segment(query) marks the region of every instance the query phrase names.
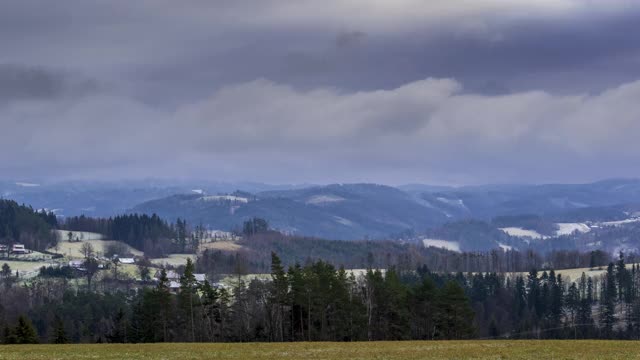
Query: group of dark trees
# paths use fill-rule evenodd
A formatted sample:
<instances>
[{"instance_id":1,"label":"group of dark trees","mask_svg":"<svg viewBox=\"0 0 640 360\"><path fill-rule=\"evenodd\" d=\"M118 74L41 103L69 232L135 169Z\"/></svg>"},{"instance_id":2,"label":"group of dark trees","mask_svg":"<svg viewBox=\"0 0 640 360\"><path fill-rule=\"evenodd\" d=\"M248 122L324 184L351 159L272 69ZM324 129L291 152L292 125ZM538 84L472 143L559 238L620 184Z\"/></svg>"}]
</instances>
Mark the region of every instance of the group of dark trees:
<instances>
[{"instance_id":1,"label":"group of dark trees","mask_svg":"<svg viewBox=\"0 0 640 360\"><path fill-rule=\"evenodd\" d=\"M437 272L498 272L526 272L533 268L542 269L558 269L592 267L603 267L613 260L611 255L602 251L581 252L576 250L563 250L538 253L531 250L523 251L505 251L496 249L483 252L455 252L437 248L425 248L421 243L392 241L351 241L327 240L291 235L285 235L272 231L268 231L241 238L236 244L242 246L241 250L230 252L211 250L204 250L197 259L200 271L213 275L224 273L234 273L238 270L243 270L248 273L264 273L269 271L270 251L276 251L285 265L292 265L297 262L304 263L320 259L328 259L349 269L376 268L388 268L393 266L402 271L412 270L422 264Z\"/></svg>"},{"instance_id":2,"label":"group of dark trees","mask_svg":"<svg viewBox=\"0 0 640 360\"><path fill-rule=\"evenodd\" d=\"M184 268L177 293L172 293L164 269L156 286L113 292L80 291L69 285L67 280L44 277L27 287L14 285L4 289L7 294L0 299L0 326L5 329L4 343L18 342L12 335L24 323L33 325L39 342L146 342L191 341L330 341L429 339L462 339L475 337L474 315L465 291L466 285L460 278L423 271L404 274L390 268L387 272L371 269L357 277L322 260L303 265L297 264L286 269L277 256L272 254L270 278L245 281L240 277L226 288L213 286L209 282L199 283L194 279L195 265L190 262Z\"/></svg>"},{"instance_id":3,"label":"group of dark trees","mask_svg":"<svg viewBox=\"0 0 640 360\"><path fill-rule=\"evenodd\" d=\"M20 205L14 201L0 199L0 244L10 245L14 243L19 243L24 244L27 248L37 250L43 250L55 243L56 239L51 230L58 225L56 217L53 213L44 211L37 211L30 207Z\"/></svg>"},{"instance_id":4,"label":"group of dark trees","mask_svg":"<svg viewBox=\"0 0 640 360\"><path fill-rule=\"evenodd\" d=\"M204 342L249 341L342 341L373 340L499 338L599 338L640 339L640 266L627 266L623 256L608 265L603 275L589 276L583 273L578 279L568 279L551 270L512 274L488 273L450 273L432 272L425 264L413 270L402 270L393 266L385 271L370 269L355 274L321 260L286 267L276 253L271 253L269 277L249 279L239 276L225 286L196 281L194 274L198 265L190 262L183 268L178 292L171 291L164 269L155 285L107 291L87 290L70 284L66 274L44 268L41 276L27 286L4 280L3 296L0 300L0 328L4 329L3 343L33 342L29 328L32 324L38 342L140 342L195 341Z\"/></svg>"},{"instance_id":5,"label":"group of dark trees","mask_svg":"<svg viewBox=\"0 0 640 360\"><path fill-rule=\"evenodd\" d=\"M172 252L195 251L198 239L194 237L197 232L192 233L184 220L178 219L175 224L170 224L156 215L129 214L108 218L96 218L81 216L68 218L60 227L67 230L94 232L105 235L108 239L119 240L134 248L145 252L145 256L152 257L162 256Z\"/></svg>"}]
</instances>

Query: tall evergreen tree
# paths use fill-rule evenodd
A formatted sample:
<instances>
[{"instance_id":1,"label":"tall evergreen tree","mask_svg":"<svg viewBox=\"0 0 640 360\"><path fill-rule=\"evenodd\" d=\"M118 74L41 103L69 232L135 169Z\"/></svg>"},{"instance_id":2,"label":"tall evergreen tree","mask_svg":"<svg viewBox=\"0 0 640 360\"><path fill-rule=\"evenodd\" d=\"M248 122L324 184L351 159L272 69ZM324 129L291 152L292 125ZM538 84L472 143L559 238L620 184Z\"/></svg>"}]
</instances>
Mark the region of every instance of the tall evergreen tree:
<instances>
[{"instance_id":1,"label":"tall evergreen tree","mask_svg":"<svg viewBox=\"0 0 640 360\"><path fill-rule=\"evenodd\" d=\"M26 317L21 315L18 319L18 323L14 331L17 343L20 344L35 344L39 343L37 334L32 324Z\"/></svg>"}]
</instances>

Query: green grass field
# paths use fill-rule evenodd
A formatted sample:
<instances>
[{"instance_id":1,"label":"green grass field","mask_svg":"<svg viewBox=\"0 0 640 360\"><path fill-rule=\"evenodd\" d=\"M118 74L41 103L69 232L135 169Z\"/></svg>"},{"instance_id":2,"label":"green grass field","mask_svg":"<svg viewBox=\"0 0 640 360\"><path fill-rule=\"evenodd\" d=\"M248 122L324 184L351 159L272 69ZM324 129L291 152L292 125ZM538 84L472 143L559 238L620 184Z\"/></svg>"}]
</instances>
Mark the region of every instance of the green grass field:
<instances>
[{"instance_id":1,"label":"green grass field","mask_svg":"<svg viewBox=\"0 0 640 360\"><path fill-rule=\"evenodd\" d=\"M268 343L222 344L143 344L131 345L127 344L93 345L18 345L0 346L0 359L137 359L177 359L181 360L202 359L334 359L362 360L367 359L536 359L540 360L561 359L640 359L640 342L624 341L530 341L470 341L392 342L326 343L286 343L282 344Z\"/></svg>"}]
</instances>

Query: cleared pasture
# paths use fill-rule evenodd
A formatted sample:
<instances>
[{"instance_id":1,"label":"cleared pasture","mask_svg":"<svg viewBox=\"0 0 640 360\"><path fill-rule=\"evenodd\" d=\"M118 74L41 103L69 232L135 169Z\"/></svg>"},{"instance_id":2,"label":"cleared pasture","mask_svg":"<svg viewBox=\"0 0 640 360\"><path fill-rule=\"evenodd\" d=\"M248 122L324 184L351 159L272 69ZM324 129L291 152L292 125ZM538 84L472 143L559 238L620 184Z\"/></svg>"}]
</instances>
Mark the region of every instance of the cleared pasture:
<instances>
[{"instance_id":1,"label":"cleared pasture","mask_svg":"<svg viewBox=\"0 0 640 360\"><path fill-rule=\"evenodd\" d=\"M389 342L323 343L271 343L187 344L183 343L151 344L34 345L10 345L0 347L0 359L12 360L17 359L59 360L90 359L179 359L183 360L212 359L346 359L354 360L375 359L501 359L640 359L640 341L584 341L560 340L538 341L534 340L516 341L493 340L495 341L423 341Z\"/></svg>"}]
</instances>

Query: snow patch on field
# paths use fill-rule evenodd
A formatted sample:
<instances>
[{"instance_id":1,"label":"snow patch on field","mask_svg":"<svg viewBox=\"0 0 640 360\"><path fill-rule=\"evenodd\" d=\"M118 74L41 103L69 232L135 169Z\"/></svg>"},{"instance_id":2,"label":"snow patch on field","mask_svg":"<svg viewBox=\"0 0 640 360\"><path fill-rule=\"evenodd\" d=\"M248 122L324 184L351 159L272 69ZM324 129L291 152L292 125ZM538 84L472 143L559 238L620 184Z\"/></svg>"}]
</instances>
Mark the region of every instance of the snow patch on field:
<instances>
[{"instance_id":1,"label":"snow patch on field","mask_svg":"<svg viewBox=\"0 0 640 360\"><path fill-rule=\"evenodd\" d=\"M442 197L438 197L437 200L448 205L454 206L462 208L467 209L466 205L464 204L463 200L459 199L449 199Z\"/></svg>"},{"instance_id":2,"label":"snow patch on field","mask_svg":"<svg viewBox=\"0 0 640 360\"><path fill-rule=\"evenodd\" d=\"M460 242L435 239L422 239L423 243L425 247L431 247L442 248L453 251L457 252L461 252L459 243Z\"/></svg>"},{"instance_id":3,"label":"snow patch on field","mask_svg":"<svg viewBox=\"0 0 640 360\"><path fill-rule=\"evenodd\" d=\"M499 243L498 244L498 245L504 252L513 250L513 247L505 244Z\"/></svg>"},{"instance_id":4,"label":"snow patch on field","mask_svg":"<svg viewBox=\"0 0 640 360\"><path fill-rule=\"evenodd\" d=\"M557 236L568 235L572 234L576 231L580 232L581 233L586 233L590 231L591 229L587 224L581 223L557 223L558 227L558 229L556 233Z\"/></svg>"},{"instance_id":5,"label":"snow patch on field","mask_svg":"<svg viewBox=\"0 0 640 360\"><path fill-rule=\"evenodd\" d=\"M69 233L71 233L73 241L94 240L104 240L106 237L102 234L91 232L74 231L62 230L55 230L58 236L61 241L69 241Z\"/></svg>"},{"instance_id":6,"label":"snow patch on field","mask_svg":"<svg viewBox=\"0 0 640 360\"><path fill-rule=\"evenodd\" d=\"M207 201L230 201L237 202L248 203L248 198L230 195L213 195L209 196L204 196L200 198L200 200Z\"/></svg>"},{"instance_id":7,"label":"snow patch on field","mask_svg":"<svg viewBox=\"0 0 640 360\"><path fill-rule=\"evenodd\" d=\"M34 183L20 182L16 182L15 184L16 186L27 187L38 187L41 185L39 184Z\"/></svg>"},{"instance_id":8,"label":"snow patch on field","mask_svg":"<svg viewBox=\"0 0 640 360\"><path fill-rule=\"evenodd\" d=\"M344 201L345 199L339 196L333 195L317 195L311 197L307 199L306 203L315 205L328 203L332 203Z\"/></svg>"},{"instance_id":9,"label":"snow patch on field","mask_svg":"<svg viewBox=\"0 0 640 360\"><path fill-rule=\"evenodd\" d=\"M631 219L627 219L618 221L614 221L604 222L600 223L600 225L605 226L618 226L627 224L631 223L640 222L640 218L629 218Z\"/></svg>"},{"instance_id":10,"label":"snow patch on field","mask_svg":"<svg viewBox=\"0 0 640 360\"><path fill-rule=\"evenodd\" d=\"M334 216L335 220L339 223L348 226L353 226L353 222L349 220L342 217L336 216Z\"/></svg>"},{"instance_id":11,"label":"snow patch on field","mask_svg":"<svg viewBox=\"0 0 640 360\"><path fill-rule=\"evenodd\" d=\"M524 229L520 227L504 227L506 228L501 228L499 229L511 236L520 237L527 237L537 239L543 239L547 238L547 237L533 230L530 230Z\"/></svg>"},{"instance_id":12,"label":"snow patch on field","mask_svg":"<svg viewBox=\"0 0 640 360\"><path fill-rule=\"evenodd\" d=\"M191 190L193 193L200 194L200 195L204 194L204 190L200 189L195 189Z\"/></svg>"}]
</instances>

